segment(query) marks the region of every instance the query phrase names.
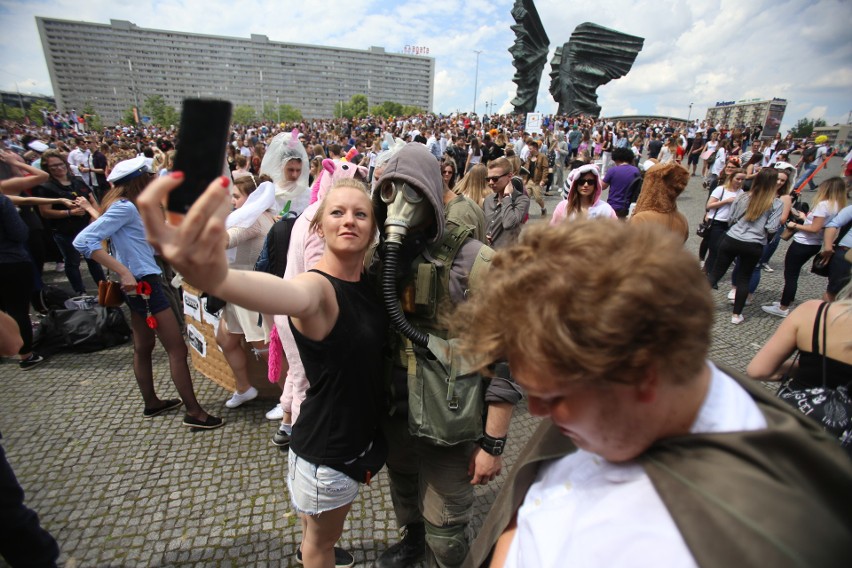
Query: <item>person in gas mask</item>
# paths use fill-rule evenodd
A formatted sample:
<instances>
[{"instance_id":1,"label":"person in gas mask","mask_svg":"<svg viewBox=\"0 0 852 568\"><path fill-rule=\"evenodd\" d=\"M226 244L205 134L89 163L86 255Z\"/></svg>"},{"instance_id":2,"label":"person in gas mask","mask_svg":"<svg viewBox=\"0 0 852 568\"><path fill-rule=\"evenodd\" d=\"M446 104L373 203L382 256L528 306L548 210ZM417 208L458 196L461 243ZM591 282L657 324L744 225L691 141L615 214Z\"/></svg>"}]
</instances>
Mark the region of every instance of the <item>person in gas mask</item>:
<instances>
[{"instance_id":1,"label":"person in gas mask","mask_svg":"<svg viewBox=\"0 0 852 568\"><path fill-rule=\"evenodd\" d=\"M389 443L388 468L395 514L405 537L380 555L375 565L381 568L410 566L427 555L429 564L443 567L460 566L468 551L467 527L471 518L474 485L490 483L502 470L501 458L514 405L522 398L519 388L510 380L505 365L491 367L495 375L487 382L473 370L478 366L460 356L443 322L456 305L477 288L487 270L493 250L470 237L469 227L447 224L444 217L443 186L439 165L424 146L412 142L400 150L386 165L372 196L381 233L380 244L369 262L369 270L381 279L383 299L394 330L389 339L390 411L382 426Z\"/></svg>"}]
</instances>

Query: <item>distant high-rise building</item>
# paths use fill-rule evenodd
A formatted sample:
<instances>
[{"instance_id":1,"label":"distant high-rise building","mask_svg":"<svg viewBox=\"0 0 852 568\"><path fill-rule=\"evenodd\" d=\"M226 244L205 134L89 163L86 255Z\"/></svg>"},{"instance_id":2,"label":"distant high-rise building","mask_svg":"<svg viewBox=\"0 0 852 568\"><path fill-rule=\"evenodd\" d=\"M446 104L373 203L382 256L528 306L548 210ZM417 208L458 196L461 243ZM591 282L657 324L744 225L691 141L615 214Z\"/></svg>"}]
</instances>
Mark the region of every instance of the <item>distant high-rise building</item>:
<instances>
[{"instance_id":1,"label":"distant high-rise building","mask_svg":"<svg viewBox=\"0 0 852 568\"><path fill-rule=\"evenodd\" d=\"M762 138L771 138L777 133L780 127L787 104L786 99L774 98L769 100L755 99L717 102L715 106L707 109L706 120L711 123L718 124L732 128L740 126L762 127Z\"/></svg>"},{"instance_id":2,"label":"distant high-rise building","mask_svg":"<svg viewBox=\"0 0 852 568\"><path fill-rule=\"evenodd\" d=\"M88 103L105 122L117 122L132 105L140 108L148 97L159 95L169 105L179 109L182 99L189 97L219 98L231 101L235 105L250 105L257 111L287 103L301 111L304 117L332 117L355 94L366 94L370 106L390 101L431 111L434 97L434 59L427 56L389 53L381 46L360 50L269 41L265 35L253 35L248 39L139 28L129 21L111 20L109 25L36 17L58 109L81 109Z\"/></svg>"}]
</instances>

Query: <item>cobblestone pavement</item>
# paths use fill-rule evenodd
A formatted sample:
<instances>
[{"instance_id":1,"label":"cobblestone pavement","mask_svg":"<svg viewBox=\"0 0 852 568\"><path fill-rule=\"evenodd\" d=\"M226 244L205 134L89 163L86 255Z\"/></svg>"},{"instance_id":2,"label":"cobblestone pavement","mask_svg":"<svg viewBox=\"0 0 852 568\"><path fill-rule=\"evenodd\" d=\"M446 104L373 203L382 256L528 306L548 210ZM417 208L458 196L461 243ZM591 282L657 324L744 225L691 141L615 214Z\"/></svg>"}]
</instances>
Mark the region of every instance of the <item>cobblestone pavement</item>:
<instances>
[{"instance_id":1,"label":"cobblestone pavement","mask_svg":"<svg viewBox=\"0 0 852 568\"><path fill-rule=\"evenodd\" d=\"M181 426L182 412L173 412L148 420L142 418L142 404L131 370L132 350L129 344L88 355L58 354L26 374L8 359L0 367L0 428L8 458L26 492L26 503L38 512L44 526L55 536L61 548L60 564L66 566L296 566L294 554L299 542L299 524L291 509L285 484L286 456L269 442L276 426L263 417L275 402L255 400L233 411L224 407L228 392L194 371L198 400L208 410L228 421L220 430L195 432ZM716 292L717 314L711 357L741 370L778 325L779 319L761 312L760 305L779 299L783 281L781 271L787 243L782 243L771 262L775 272L765 273L752 305L745 309L745 323L731 326L725 285ZM369 565L397 536L386 475L380 474L370 487L363 488L347 520L341 544L355 554L358 565ZM504 467L511 468L518 452L538 422L521 404L513 421ZM695 231L707 193L695 176L678 203ZM175 397L164 350L156 348L154 366L158 393L163 397ZM474 530L478 529L503 478L487 487L476 487ZM798 300L821 297L826 281L802 270ZM837 175L841 162L835 157L828 174ZM696 252L699 240L692 234L686 246ZM539 221L537 205L532 206L531 222ZM546 199L551 213L559 198ZM805 191L808 201L815 195Z\"/></svg>"}]
</instances>

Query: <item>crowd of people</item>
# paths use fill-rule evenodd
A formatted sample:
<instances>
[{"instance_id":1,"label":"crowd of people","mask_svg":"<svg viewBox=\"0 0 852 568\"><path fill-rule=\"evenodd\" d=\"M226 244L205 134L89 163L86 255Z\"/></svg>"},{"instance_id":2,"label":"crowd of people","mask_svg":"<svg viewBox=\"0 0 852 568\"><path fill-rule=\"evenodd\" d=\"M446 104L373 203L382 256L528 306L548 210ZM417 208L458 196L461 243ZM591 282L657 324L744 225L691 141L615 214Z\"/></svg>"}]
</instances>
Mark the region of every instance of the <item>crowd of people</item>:
<instances>
[{"instance_id":1,"label":"crowd of people","mask_svg":"<svg viewBox=\"0 0 852 568\"><path fill-rule=\"evenodd\" d=\"M836 323L851 318L848 179L825 178L805 212L799 194L827 152L826 145L779 138L764 144L754 130L696 123L623 124L590 118L544 117L542 131L528 134L520 116L429 116L303 121L298 124L233 126L222 172L179 224L167 222L161 203L185 178L173 168L176 131L118 126L98 133L6 125L2 166L0 269L27 274L0 290L0 306L20 327L19 366L26 371L42 361L27 336L45 261L58 253L75 294L87 292L79 262L84 259L94 282L105 280L103 266L118 277L129 309L134 339L133 367L148 419L185 406L184 426L217 429L225 420L207 413L196 401L171 285L162 276L173 268L189 284L225 302L216 339L237 379L226 408L235 409L258 395L247 375L242 339L283 366L281 402L266 415L279 424L272 443L288 451L287 486L304 531L296 558L307 566L351 566L352 553L336 546L357 491L386 465L401 539L377 558L380 568L409 566L423 559L435 566L481 565L490 557L493 566L641 563L694 565L730 558L800 558L833 566L852 524L843 503L852 479L847 458L817 426L707 358L713 314L710 286L717 287L733 262L732 323L737 324L785 228L794 236L785 259L785 285L780 302L762 309L786 320L749 369L754 378L770 380L792 352L791 336L801 352L832 360L833 386L852 381L849 327ZM514 408L525 394L531 413L549 417L520 459L472 549L469 532L475 487L500 476ZM830 272L821 318L832 312L831 344L799 338L816 316L812 301L792 310L799 270L815 255L827 262ZM700 164L708 192L706 217L704 268L684 247L690 225L676 203ZM806 501L819 521L812 530L791 531L792 517L782 507L754 512L779 481L753 460L776 464L790 477L780 483L791 499ZM160 399L154 391L151 355L157 337L166 350L178 399ZM288 220L287 264L282 275L253 269ZM823 474L810 485L794 485L814 463ZM562 197L550 216L543 198ZM531 201L544 223L529 224ZM623 520L615 535L607 528L615 517ZM738 485L734 493L723 481L729 473ZM713 503L698 503L697 494L713 494ZM801 152L798 167L788 162L791 152ZM800 376L803 385L817 385L817 378Z\"/></svg>"}]
</instances>

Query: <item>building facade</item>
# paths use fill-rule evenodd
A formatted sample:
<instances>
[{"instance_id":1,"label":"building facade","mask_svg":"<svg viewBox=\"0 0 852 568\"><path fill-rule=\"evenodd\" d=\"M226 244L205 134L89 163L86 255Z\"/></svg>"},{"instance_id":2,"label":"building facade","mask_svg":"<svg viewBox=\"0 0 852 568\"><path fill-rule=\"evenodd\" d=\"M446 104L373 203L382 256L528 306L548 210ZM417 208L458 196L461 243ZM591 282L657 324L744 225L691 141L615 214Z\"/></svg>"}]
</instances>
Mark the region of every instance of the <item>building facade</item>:
<instances>
[{"instance_id":1,"label":"building facade","mask_svg":"<svg viewBox=\"0 0 852 568\"><path fill-rule=\"evenodd\" d=\"M711 123L725 125L731 128L739 126L762 127L762 138L772 138L779 130L787 104L786 99L774 98L770 100L757 99L717 102L715 106L707 109L706 120Z\"/></svg>"},{"instance_id":2,"label":"building facade","mask_svg":"<svg viewBox=\"0 0 852 568\"><path fill-rule=\"evenodd\" d=\"M129 21L111 20L109 25L36 17L37 23L58 109L82 108L88 102L106 123L117 122L130 107L140 107L148 97L158 95L177 110L185 97L223 98L237 105L250 105L260 113L265 106L287 104L300 110L304 118L329 117L355 94L365 94L371 106L387 101L416 106L431 112L434 95L434 59L421 55L388 53L381 46L362 50L273 42L263 35L253 35L248 39L139 28Z\"/></svg>"},{"instance_id":3,"label":"building facade","mask_svg":"<svg viewBox=\"0 0 852 568\"><path fill-rule=\"evenodd\" d=\"M843 151L848 151L849 148L852 148L852 125L849 124L843 125L838 124L833 126L816 127L813 129L812 138L824 135L828 136L830 145Z\"/></svg>"}]
</instances>

